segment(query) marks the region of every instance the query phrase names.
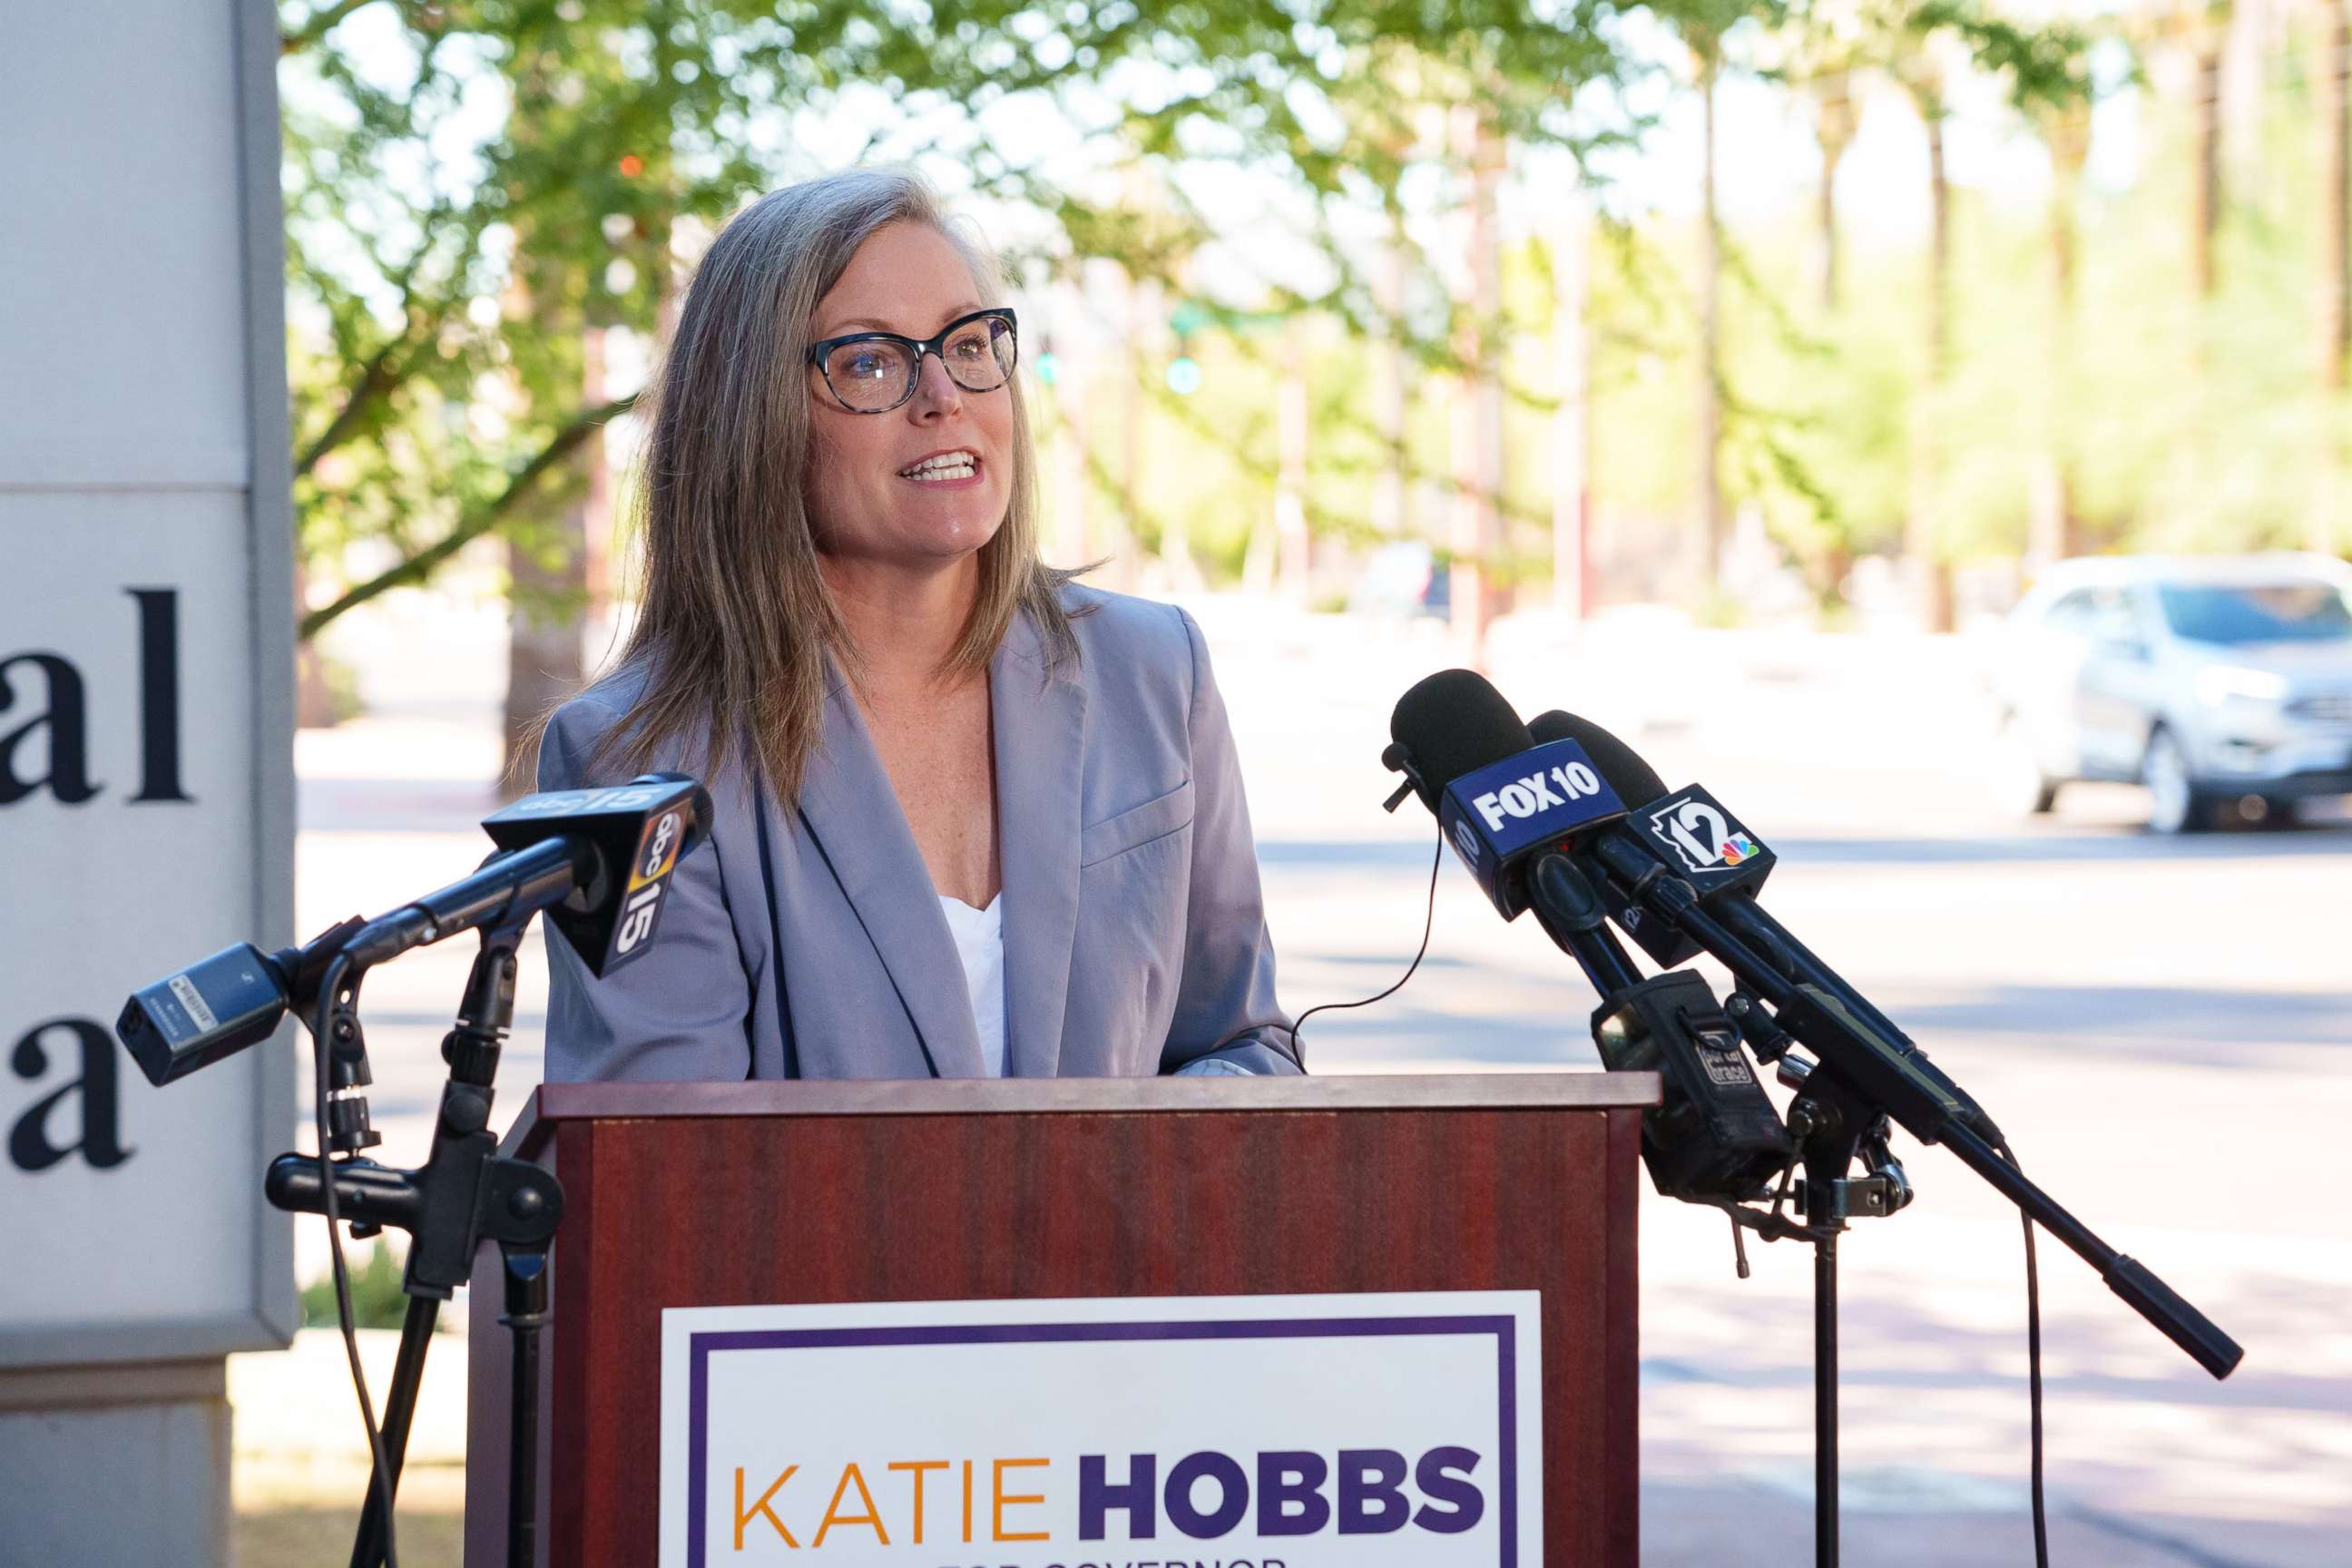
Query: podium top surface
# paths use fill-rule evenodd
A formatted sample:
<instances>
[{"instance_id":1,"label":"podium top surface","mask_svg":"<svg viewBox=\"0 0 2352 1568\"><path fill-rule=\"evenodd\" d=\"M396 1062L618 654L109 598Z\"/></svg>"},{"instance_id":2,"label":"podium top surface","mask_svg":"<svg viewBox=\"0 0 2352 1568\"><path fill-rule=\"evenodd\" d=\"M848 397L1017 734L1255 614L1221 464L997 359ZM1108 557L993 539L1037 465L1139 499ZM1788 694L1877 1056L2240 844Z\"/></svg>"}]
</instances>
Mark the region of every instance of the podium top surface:
<instances>
[{"instance_id":1,"label":"podium top surface","mask_svg":"<svg viewBox=\"0 0 2352 1568\"><path fill-rule=\"evenodd\" d=\"M608 1120L1071 1113L1320 1112L1469 1110L1592 1110L1646 1108L1659 1103L1662 1084L1656 1072L1559 1071L1547 1073L1197 1078L795 1080L551 1083L535 1089L504 1141L508 1152L531 1152L559 1123Z\"/></svg>"}]
</instances>

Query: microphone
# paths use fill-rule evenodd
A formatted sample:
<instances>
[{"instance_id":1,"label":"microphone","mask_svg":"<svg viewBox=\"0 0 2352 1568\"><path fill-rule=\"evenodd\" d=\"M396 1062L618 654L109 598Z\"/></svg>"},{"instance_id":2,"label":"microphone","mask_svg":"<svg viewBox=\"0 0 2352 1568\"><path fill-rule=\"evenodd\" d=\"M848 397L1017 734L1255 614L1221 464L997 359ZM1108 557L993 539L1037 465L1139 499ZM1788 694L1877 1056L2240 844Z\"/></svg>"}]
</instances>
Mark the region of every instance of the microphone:
<instances>
[{"instance_id":1,"label":"microphone","mask_svg":"<svg viewBox=\"0 0 2352 1568\"><path fill-rule=\"evenodd\" d=\"M1612 734L1557 709L1540 714L1527 722L1531 737L1540 742L1572 739L1584 747L1598 771L1627 805L1629 815L1644 810L1666 793L1665 787L1643 760ZM1639 900L1629 900L1621 886L1601 878L1599 893L1609 916L1662 968L1671 969L1692 961L1703 951L1697 942L1671 923L1648 916Z\"/></svg>"},{"instance_id":2,"label":"microphone","mask_svg":"<svg viewBox=\"0 0 2352 1568\"><path fill-rule=\"evenodd\" d=\"M152 1084L162 1087L270 1037L290 1008L307 1016L330 962L366 922L352 916L305 944L266 954L249 942L231 946L131 995L116 1023L117 1035Z\"/></svg>"},{"instance_id":3,"label":"microphone","mask_svg":"<svg viewBox=\"0 0 2352 1568\"><path fill-rule=\"evenodd\" d=\"M609 788L542 793L524 797L484 820L482 826L501 850L472 875L377 919L354 937L349 950L355 966L362 968L469 930L509 922L546 908L551 921L598 978L639 954L654 933L669 871L698 841L711 812L709 793L685 774L656 773Z\"/></svg>"},{"instance_id":4,"label":"microphone","mask_svg":"<svg viewBox=\"0 0 2352 1568\"><path fill-rule=\"evenodd\" d=\"M1388 762L1407 774L1455 849L1506 921L1531 906L1552 940L1576 958L1602 999L1591 1020L1596 1047L1611 1070L1656 1070L1662 1078L1662 1104L1643 1113L1643 1156L1658 1191L1669 1195L1714 1202L1754 1196L1792 1157L1790 1136L1741 1052L1738 1034L1699 974L1685 971L1643 978L1608 931L1601 898L1567 849L1584 834L1609 828L1623 813L1623 805L1577 739L1559 737L1538 745L1509 705L1483 677L1458 668L1433 675L1409 689L1393 711Z\"/></svg>"},{"instance_id":5,"label":"microphone","mask_svg":"<svg viewBox=\"0 0 2352 1568\"><path fill-rule=\"evenodd\" d=\"M1383 755L1391 766L1405 773L1423 800L1437 816L1444 837L1506 921L1513 920L1529 905L1529 868L1545 854L1564 845L1571 835L1622 816L1625 807L1577 741L1564 737L1538 746L1509 705L1486 679L1465 669L1449 669L1429 676L1411 688L1397 703L1391 722L1394 743Z\"/></svg>"},{"instance_id":6,"label":"microphone","mask_svg":"<svg viewBox=\"0 0 2352 1568\"><path fill-rule=\"evenodd\" d=\"M1626 802L1628 826L1655 840L1657 858L1684 876L1705 879L1695 883L1702 898L1715 898L1738 890L1754 896L1778 858L1706 791L1696 785L1671 795L1657 773L1631 747L1598 725L1559 710L1551 710L1528 722L1529 734L1541 741L1573 740L1584 748L1601 773Z\"/></svg>"},{"instance_id":7,"label":"microphone","mask_svg":"<svg viewBox=\"0 0 2352 1568\"><path fill-rule=\"evenodd\" d=\"M1599 725L1556 710L1530 727L1581 742L1631 807L1624 818L1602 825L1579 841L1579 854L1602 868L1604 883L1694 939L1776 1012L1776 1023L1814 1051L1821 1062L1797 1077L1801 1106L1826 1085L1833 1101L1843 1089L1928 1143L1942 1142L1970 1169L2097 1270L2109 1289L2217 1378L2226 1377L2243 1357L2238 1343L2138 1262L2116 1251L2023 1175L2007 1155L2006 1140L1990 1117L1897 1028L1759 905L1753 892L1772 862L1770 853L1709 795L1695 786L1670 794L1638 755ZM1855 1142L1856 1129L1839 1130L1835 1111L1803 1132L1808 1163L1816 1140Z\"/></svg>"},{"instance_id":8,"label":"microphone","mask_svg":"<svg viewBox=\"0 0 2352 1568\"><path fill-rule=\"evenodd\" d=\"M1794 991L1795 1017L1781 1020L1817 1051L1845 1065L1850 1075L1880 1090L1891 1115L1927 1143L1938 1142L1945 1121L1955 1119L1990 1145L2004 1141L1994 1121L1874 1005L1818 958L1757 901L1756 891L1778 858L1709 793L1696 785L1669 793L1640 755L1596 723L1554 710L1529 727L1581 744L1630 805L1624 819L1583 844L1605 870L1602 895L1613 912L1622 908L1638 922L1626 927L1654 958L1659 951L1639 933L1646 927L1662 946L1667 934L1722 959L1743 982L1781 1005L1757 976ZM1692 918L1675 919L1659 905L1689 900ZM1731 942L1709 940L1700 925L1715 925Z\"/></svg>"},{"instance_id":9,"label":"microphone","mask_svg":"<svg viewBox=\"0 0 2352 1568\"><path fill-rule=\"evenodd\" d=\"M527 795L482 823L499 849L475 873L373 921L346 920L305 945L268 955L250 943L237 943L132 994L116 1022L116 1033L151 1083L162 1087L270 1037L290 1008L308 1017L331 963L343 957L346 971L377 964L409 949L486 926L515 923L541 910L599 977L646 951L656 930L670 872L704 833L711 811L708 793L686 774L646 774L618 787Z\"/></svg>"},{"instance_id":10,"label":"microphone","mask_svg":"<svg viewBox=\"0 0 2352 1568\"><path fill-rule=\"evenodd\" d=\"M1579 963L1599 993L1608 997L1638 982L1639 973L1606 926L1606 911L1583 872L1557 851L1568 832L1622 809L1574 742L1537 749L1512 707L1482 676L1454 668L1425 677L1401 698L1391 716L1392 744L1382 754L1438 817L1441 833L1507 921L1533 905L1547 933Z\"/></svg>"}]
</instances>

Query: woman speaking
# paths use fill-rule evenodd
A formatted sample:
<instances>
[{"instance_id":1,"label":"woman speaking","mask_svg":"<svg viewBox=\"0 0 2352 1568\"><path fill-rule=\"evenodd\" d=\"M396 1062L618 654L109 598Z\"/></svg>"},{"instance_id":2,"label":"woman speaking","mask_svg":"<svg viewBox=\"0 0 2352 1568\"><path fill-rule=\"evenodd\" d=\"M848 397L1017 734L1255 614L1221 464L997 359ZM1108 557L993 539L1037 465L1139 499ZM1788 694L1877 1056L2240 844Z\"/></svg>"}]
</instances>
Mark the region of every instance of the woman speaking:
<instances>
[{"instance_id":1,"label":"woman speaking","mask_svg":"<svg viewBox=\"0 0 2352 1568\"><path fill-rule=\"evenodd\" d=\"M1038 560L1036 464L1017 379L1018 330L989 258L950 227L926 187L902 174L858 170L772 193L730 221L697 270L655 392L643 499L643 610L612 671L551 717L539 754L539 787L568 789L673 767L704 779L715 803L707 848L680 862L653 952L601 981L553 942L546 1075L551 1080L1297 1073L1289 1023L1277 1006L1253 843L1232 737L1198 628L1181 609L1084 587Z\"/></svg>"}]
</instances>

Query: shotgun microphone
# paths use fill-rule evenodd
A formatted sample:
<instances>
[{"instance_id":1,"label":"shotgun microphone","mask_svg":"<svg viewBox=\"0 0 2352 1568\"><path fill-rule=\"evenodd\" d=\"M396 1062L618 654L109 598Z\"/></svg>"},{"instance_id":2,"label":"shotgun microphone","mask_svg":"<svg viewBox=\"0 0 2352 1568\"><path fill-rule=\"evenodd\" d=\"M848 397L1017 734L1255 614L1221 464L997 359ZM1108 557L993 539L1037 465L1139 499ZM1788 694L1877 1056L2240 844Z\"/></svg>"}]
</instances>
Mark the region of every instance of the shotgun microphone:
<instances>
[{"instance_id":1,"label":"shotgun microphone","mask_svg":"<svg viewBox=\"0 0 2352 1568\"><path fill-rule=\"evenodd\" d=\"M520 919L541 908L593 973L600 977L643 952L654 933L671 868L699 841L710 816L709 793L686 774L655 773L613 787L542 793L524 797L484 820L482 826L500 850L473 874L374 921L354 937L348 952L362 968L469 930Z\"/></svg>"},{"instance_id":2,"label":"shotgun microphone","mask_svg":"<svg viewBox=\"0 0 2352 1568\"><path fill-rule=\"evenodd\" d=\"M1899 1121L1927 1142L1937 1142L1946 1121L1957 1121L1991 1145L2003 1142L1998 1124L1876 1006L1822 962L1757 901L1756 891L1778 858L1725 806L1696 784L1670 792L1636 752L1599 725L1558 710L1539 716L1530 729L1580 743L1629 805L1624 817L1579 842L1597 868L1604 902L1647 952L1687 943L1725 962L1744 984L1795 988L1795 1011L1780 1021L1813 1048L1872 1085ZM1693 920L1677 920L1663 905L1686 899Z\"/></svg>"},{"instance_id":3,"label":"shotgun microphone","mask_svg":"<svg viewBox=\"0 0 2352 1568\"><path fill-rule=\"evenodd\" d=\"M1604 1065L1614 1070L1653 1070L1662 1077L1662 1103L1643 1114L1643 1153L1655 1186L1667 1195L1710 1202L1752 1198L1792 1157L1790 1136L1740 1049L1740 1037L1700 975L1687 970L1643 978L1607 928L1607 912L1592 880L1568 850L1586 834L1605 830L1623 815L1623 805L1577 739L1559 736L1538 745L1500 694L1482 677L1458 668L1429 677L1408 691L1394 710L1391 757L1439 816L1442 831L1507 921L1530 906L1555 942L1576 958L1602 1000L1592 1016L1593 1037Z\"/></svg>"},{"instance_id":4,"label":"shotgun microphone","mask_svg":"<svg viewBox=\"0 0 2352 1568\"><path fill-rule=\"evenodd\" d=\"M1606 926L1606 912L1583 873L1558 851L1569 831L1617 815L1622 808L1574 741L1538 748L1506 700L1481 675L1452 668L1427 677L1409 689L1395 706L1385 763L1402 772L1437 818L1442 835L1507 921L1533 906L1549 936L1578 961L1601 995L1610 996L1639 980L1639 973Z\"/></svg>"},{"instance_id":5,"label":"shotgun microphone","mask_svg":"<svg viewBox=\"0 0 2352 1568\"><path fill-rule=\"evenodd\" d=\"M151 1082L161 1087L271 1037L289 1008L309 1018L324 975L336 958L348 957L347 969L363 969L413 948L471 930L522 920L541 910L598 976L646 951L655 932L670 871L707 830L711 807L707 791L683 773L648 774L612 788L541 794L519 799L482 823L499 849L473 874L373 921L346 920L303 946L267 954L251 943L236 944L135 992L115 1023L118 1036Z\"/></svg>"},{"instance_id":6,"label":"shotgun microphone","mask_svg":"<svg viewBox=\"0 0 2352 1568\"><path fill-rule=\"evenodd\" d=\"M1576 740L1563 739L1538 747L1507 701L1484 678L1465 669L1449 669L1426 677L1403 694L1392 713L1390 764L1405 772L1426 805L1437 816L1444 836L1507 921L1529 906L1529 870L1545 852L1565 843L1570 835L1622 815L1623 805Z\"/></svg>"},{"instance_id":7,"label":"shotgun microphone","mask_svg":"<svg viewBox=\"0 0 2352 1568\"><path fill-rule=\"evenodd\" d=\"M2217 1378L2227 1377L2243 1357L2241 1346L2138 1262L2116 1251L2021 1173L1993 1121L1906 1036L1759 905L1753 889L1771 862L1769 852L1711 796L1695 787L1668 793L1644 762L1599 725L1556 711L1537 721L1547 733L1580 742L1631 806L1626 816L1579 838L1576 855L1623 897L1695 939L1776 1012L1775 1024L1820 1058L1801 1079L1800 1100L1847 1101L1890 1118L1927 1143L1941 1143L2022 1211L2097 1269L2107 1287ZM1833 1153L1838 1128L1816 1121L1802 1144L1809 1164L1816 1140L1828 1138Z\"/></svg>"},{"instance_id":8,"label":"shotgun microphone","mask_svg":"<svg viewBox=\"0 0 2352 1568\"><path fill-rule=\"evenodd\" d=\"M1666 793L1664 785L1639 755L1612 734L1559 710L1550 710L1527 721L1530 735L1540 743L1572 739L1583 746L1599 773L1612 785L1630 811L1646 807ZM1619 885L1603 877L1597 879L1597 893L1608 915L1660 968L1670 969L1687 963L1703 951L1699 944L1672 924L1648 916L1638 900L1629 900Z\"/></svg>"}]
</instances>

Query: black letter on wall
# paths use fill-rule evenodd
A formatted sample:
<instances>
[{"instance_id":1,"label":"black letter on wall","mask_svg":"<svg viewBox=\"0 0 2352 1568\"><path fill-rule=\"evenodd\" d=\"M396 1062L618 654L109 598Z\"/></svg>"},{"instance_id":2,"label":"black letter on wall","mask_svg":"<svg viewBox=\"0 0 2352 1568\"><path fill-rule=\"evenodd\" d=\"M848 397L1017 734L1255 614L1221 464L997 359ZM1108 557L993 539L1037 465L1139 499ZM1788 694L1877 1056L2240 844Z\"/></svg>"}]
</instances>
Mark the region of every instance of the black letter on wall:
<instances>
[{"instance_id":1,"label":"black letter on wall","mask_svg":"<svg viewBox=\"0 0 2352 1568\"><path fill-rule=\"evenodd\" d=\"M79 1047L81 1076L31 1105L12 1127L7 1143L10 1161L28 1173L47 1169L78 1152L96 1169L108 1169L122 1163L132 1152L121 1144L119 1129L118 1063L113 1037L98 1024L82 1018L58 1017L36 1026L15 1044L9 1062L17 1078L33 1082L47 1074L50 1061L40 1037L58 1029L72 1035ZM79 1091L82 1135L78 1142L60 1144L52 1138L46 1123L63 1100Z\"/></svg>"},{"instance_id":2,"label":"black letter on wall","mask_svg":"<svg viewBox=\"0 0 2352 1568\"><path fill-rule=\"evenodd\" d=\"M127 589L139 604L142 780L133 803L190 801L181 784L180 716L176 589Z\"/></svg>"},{"instance_id":3,"label":"black letter on wall","mask_svg":"<svg viewBox=\"0 0 2352 1568\"><path fill-rule=\"evenodd\" d=\"M47 705L28 721L0 735L0 805L13 805L46 784L63 805L83 805L100 789L89 779L87 758L87 712L81 674L68 660L52 653L30 652L0 660L0 714L5 714L16 702L16 692L10 681L10 670L27 666L41 672L47 686ZM39 777L26 776L17 771L16 756L31 734L47 730L47 772Z\"/></svg>"}]
</instances>

